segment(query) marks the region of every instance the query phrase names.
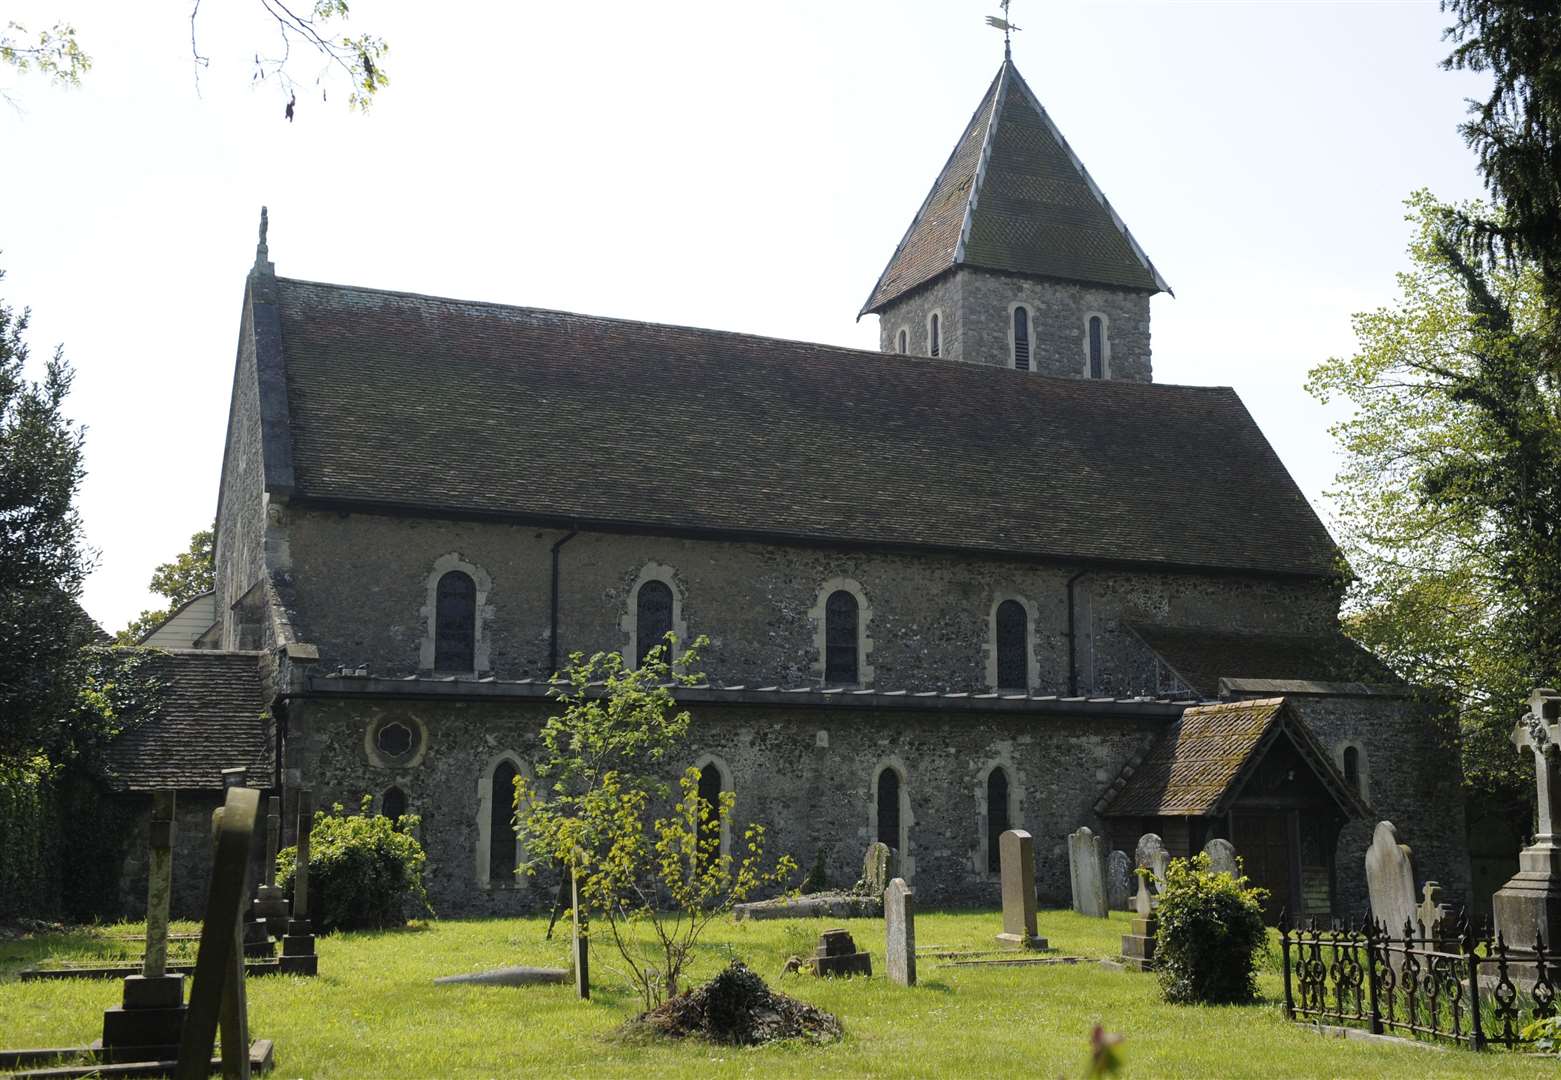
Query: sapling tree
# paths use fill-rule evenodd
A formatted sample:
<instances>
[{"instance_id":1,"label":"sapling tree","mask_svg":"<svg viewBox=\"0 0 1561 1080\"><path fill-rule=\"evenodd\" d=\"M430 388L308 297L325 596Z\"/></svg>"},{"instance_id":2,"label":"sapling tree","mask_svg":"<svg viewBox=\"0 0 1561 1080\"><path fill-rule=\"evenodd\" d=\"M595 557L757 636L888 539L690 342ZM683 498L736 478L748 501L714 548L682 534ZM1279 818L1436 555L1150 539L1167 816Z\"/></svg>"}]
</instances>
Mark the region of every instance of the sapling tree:
<instances>
[{"instance_id":1,"label":"sapling tree","mask_svg":"<svg viewBox=\"0 0 1561 1080\"><path fill-rule=\"evenodd\" d=\"M575 654L552 694L562 708L544 726L535 783L517 779L517 823L529 859L519 872L532 873L556 865L578 882L580 909L613 944L647 1009L678 993L700 937L709 923L761 888L782 886L797 867L789 856L766 860L764 827L754 823L741 829L739 854L723 851L722 836L734 832L734 794L724 791L713 804L699 794L699 771L690 768L672 785L674 763L686 756L690 714L677 706L674 689L704 681L691 671L705 638L678 654L673 634L636 668L629 668L618 653Z\"/></svg>"}]
</instances>

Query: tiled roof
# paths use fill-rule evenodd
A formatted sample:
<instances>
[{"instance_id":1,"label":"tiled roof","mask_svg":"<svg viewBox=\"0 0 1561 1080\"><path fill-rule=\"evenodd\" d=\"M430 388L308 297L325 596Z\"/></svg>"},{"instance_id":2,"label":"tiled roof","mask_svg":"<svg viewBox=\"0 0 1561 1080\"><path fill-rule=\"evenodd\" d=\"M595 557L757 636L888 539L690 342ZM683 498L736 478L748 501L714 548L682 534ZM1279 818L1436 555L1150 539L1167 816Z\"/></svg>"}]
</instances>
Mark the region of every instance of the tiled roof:
<instances>
[{"instance_id":1,"label":"tiled roof","mask_svg":"<svg viewBox=\"0 0 1561 1080\"><path fill-rule=\"evenodd\" d=\"M1004 62L862 310L868 314L952 268L962 265L1003 272L1061 279L1151 292L1168 291L1168 286L1145 256L1012 63Z\"/></svg>"},{"instance_id":2,"label":"tiled roof","mask_svg":"<svg viewBox=\"0 0 1561 1080\"><path fill-rule=\"evenodd\" d=\"M262 689L259 653L207 650L147 650L142 670L163 686L155 716L120 735L106 749L106 763L110 787L128 791L221 789L223 768L247 767L246 783L265 789L273 784L273 734Z\"/></svg>"},{"instance_id":3,"label":"tiled roof","mask_svg":"<svg viewBox=\"0 0 1561 1080\"><path fill-rule=\"evenodd\" d=\"M1302 721L1283 698L1269 698L1191 707L1158 739L1141 762L1130 766L1102 803L1101 811L1107 816L1214 816L1225 812L1238 795L1245 780L1280 734L1287 736L1337 802L1353 818L1368 814L1358 795L1348 788Z\"/></svg>"},{"instance_id":4,"label":"tiled roof","mask_svg":"<svg viewBox=\"0 0 1561 1080\"><path fill-rule=\"evenodd\" d=\"M1335 572L1335 547L1324 528L1232 389L1048 377L988 367L703 330L277 279L295 500L356 508L790 542L932 548L1052 559L1318 575Z\"/></svg>"},{"instance_id":5,"label":"tiled roof","mask_svg":"<svg viewBox=\"0 0 1561 1080\"><path fill-rule=\"evenodd\" d=\"M1291 634L1226 631L1129 623L1130 628L1182 682L1202 697L1218 696L1220 678L1304 680L1335 682L1397 683L1397 676L1373 655L1341 633Z\"/></svg>"}]
</instances>

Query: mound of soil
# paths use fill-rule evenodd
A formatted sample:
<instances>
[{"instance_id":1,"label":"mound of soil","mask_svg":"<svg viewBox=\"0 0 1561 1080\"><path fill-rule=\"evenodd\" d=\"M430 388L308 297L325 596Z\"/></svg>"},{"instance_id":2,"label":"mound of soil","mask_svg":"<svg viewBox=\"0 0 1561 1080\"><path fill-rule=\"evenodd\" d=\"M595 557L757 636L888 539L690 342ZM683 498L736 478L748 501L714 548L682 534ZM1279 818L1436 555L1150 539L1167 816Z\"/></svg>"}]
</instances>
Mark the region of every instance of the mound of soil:
<instances>
[{"instance_id":1,"label":"mound of soil","mask_svg":"<svg viewBox=\"0 0 1561 1080\"><path fill-rule=\"evenodd\" d=\"M736 960L704 986L682 993L636 1018L634 1024L671 1037L699 1037L722 1044L752 1045L785 1039L800 1038L817 1043L839 1038L843 1029L835 1016L806 1003L770 990L762 978Z\"/></svg>"}]
</instances>

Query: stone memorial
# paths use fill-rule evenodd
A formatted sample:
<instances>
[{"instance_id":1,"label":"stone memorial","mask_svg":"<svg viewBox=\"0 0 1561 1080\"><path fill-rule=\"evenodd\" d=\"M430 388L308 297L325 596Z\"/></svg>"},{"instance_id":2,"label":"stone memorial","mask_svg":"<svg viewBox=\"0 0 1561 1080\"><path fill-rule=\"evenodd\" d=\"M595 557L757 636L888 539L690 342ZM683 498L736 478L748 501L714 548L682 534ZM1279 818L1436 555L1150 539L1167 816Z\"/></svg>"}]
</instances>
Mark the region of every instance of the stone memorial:
<instances>
[{"instance_id":1,"label":"stone memorial","mask_svg":"<svg viewBox=\"0 0 1561 1080\"><path fill-rule=\"evenodd\" d=\"M1000 869L1003 911L1003 930L996 939L1008 946L1030 949L1046 949L1048 941L1037 934L1036 913L1036 895L1033 838L1027 831L1012 829L1002 833L999 838Z\"/></svg>"},{"instance_id":2,"label":"stone memorial","mask_svg":"<svg viewBox=\"0 0 1561 1080\"><path fill-rule=\"evenodd\" d=\"M259 884L250 911L251 918L245 925L245 955L250 956L271 956L275 948L273 940L282 937L289 913L289 905L284 891L275 884L276 861L280 843L281 797L272 796L267 799L266 832L266 843Z\"/></svg>"},{"instance_id":3,"label":"stone memorial","mask_svg":"<svg viewBox=\"0 0 1561 1080\"><path fill-rule=\"evenodd\" d=\"M1240 877L1240 872L1234 846L1228 839L1216 838L1208 841L1203 848L1203 853L1209 856L1210 870L1214 873L1226 873L1233 877Z\"/></svg>"},{"instance_id":4,"label":"stone memorial","mask_svg":"<svg viewBox=\"0 0 1561 1080\"><path fill-rule=\"evenodd\" d=\"M813 960L813 971L816 976L847 976L855 974L871 975L870 955L865 952L859 952L850 933L842 928L826 930L821 936Z\"/></svg>"},{"instance_id":5,"label":"stone memorial","mask_svg":"<svg viewBox=\"0 0 1561 1080\"><path fill-rule=\"evenodd\" d=\"M557 985L569 981L570 973L564 969L526 966L513 966L459 975L437 977L432 981L437 985L526 986L533 985Z\"/></svg>"},{"instance_id":6,"label":"stone memorial","mask_svg":"<svg viewBox=\"0 0 1561 1080\"><path fill-rule=\"evenodd\" d=\"M125 977L121 1005L105 1010L102 1041L102 1060L119 1063L138 1061L171 1060L177 1053L186 1013L183 994L184 976L166 971L176 799L174 791L153 792L148 851L148 891L145 951L141 973Z\"/></svg>"},{"instance_id":7,"label":"stone memorial","mask_svg":"<svg viewBox=\"0 0 1561 1080\"><path fill-rule=\"evenodd\" d=\"M292 905L279 961L280 970L284 973L312 976L318 974L318 962L309 914L309 866L313 813L311 793L305 788L297 792L295 861Z\"/></svg>"},{"instance_id":8,"label":"stone memorial","mask_svg":"<svg viewBox=\"0 0 1561 1080\"><path fill-rule=\"evenodd\" d=\"M893 878L885 891L886 971L889 981L902 986L914 986L916 982L916 966L914 920L914 894L902 878Z\"/></svg>"},{"instance_id":9,"label":"stone memorial","mask_svg":"<svg viewBox=\"0 0 1561 1080\"><path fill-rule=\"evenodd\" d=\"M1132 864L1131 859L1123 850L1112 850L1107 857L1107 889L1108 903L1111 910L1130 910L1132 906L1133 883Z\"/></svg>"},{"instance_id":10,"label":"stone memorial","mask_svg":"<svg viewBox=\"0 0 1561 1080\"><path fill-rule=\"evenodd\" d=\"M864 856L862 878L863 890L868 896L881 897L889 882L894 876L896 870L894 852L887 844L880 841L870 845Z\"/></svg>"},{"instance_id":11,"label":"stone memorial","mask_svg":"<svg viewBox=\"0 0 1561 1080\"><path fill-rule=\"evenodd\" d=\"M1142 836L1134 849L1138 863L1137 890L1134 896L1135 916L1130 927L1130 933L1122 936L1122 962L1128 969L1144 972L1153 970L1157 928L1155 909L1169 863L1169 855L1159 835L1150 833Z\"/></svg>"},{"instance_id":12,"label":"stone memorial","mask_svg":"<svg viewBox=\"0 0 1561 1080\"><path fill-rule=\"evenodd\" d=\"M1532 843L1519 852L1519 871L1492 897L1495 927L1510 945L1529 948L1538 936L1549 949L1561 938L1561 839L1556 832L1561 823L1561 777L1558 773L1557 739L1561 739L1561 695L1554 689L1540 688L1531 693L1528 713L1517 722L1510 738L1517 750L1531 754L1535 764L1538 807L1538 827Z\"/></svg>"},{"instance_id":13,"label":"stone memorial","mask_svg":"<svg viewBox=\"0 0 1561 1080\"><path fill-rule=\"evenodd\" d=\"M1372 841L1366 852L1365 867L1372 917L1385 927L1389 936L1402 937L1407 926L1413 925L1417 907L1415 881L1411 848L1399 841L1396 827L1390 821L1379 821L1374 829Z\"/></svg>"},{"instance_id":14,"label":"stone memorial","mask_svg":"<svg viewBox=\"0 0 1561 1080\"><path fill-rule=\"evenodd\" d=\"M1108 917L1104 839L1096 834L1086 825L1068 836L1068 846L1073 910L1087 916L1104 918Z\"/></svg>"},{"instance_id":15,"label":"stone memorial","mask_svg":"<svg viewBox=\"0 0 1561 1080\"><path fill-rule=\"evenodd\" d=\"M224 805L213 814L214 848L213 869L185 1024L182 1031L175 1080L205 1080L211 1070L211 1053L220 1028L223 1077L250 1078L250 1058L242 944L242 920L245 906L250 855L260 798L259 791L229 784Z\"/></svg>"},{"instance_id":16,"label":"stone memorial","mask_svg":"<svg viewBox=\"0 0 1561 1080\"><path fill-rule=\"evenodd\" d=\"M1441 885L1434 881L1426 881L1422 891L1423 900L1416 908L1416 928L1425 941L1435 944L1451 941L1456 935L1452 922L1450 906L1441 902Z\"/></svg>"}]
</instances>

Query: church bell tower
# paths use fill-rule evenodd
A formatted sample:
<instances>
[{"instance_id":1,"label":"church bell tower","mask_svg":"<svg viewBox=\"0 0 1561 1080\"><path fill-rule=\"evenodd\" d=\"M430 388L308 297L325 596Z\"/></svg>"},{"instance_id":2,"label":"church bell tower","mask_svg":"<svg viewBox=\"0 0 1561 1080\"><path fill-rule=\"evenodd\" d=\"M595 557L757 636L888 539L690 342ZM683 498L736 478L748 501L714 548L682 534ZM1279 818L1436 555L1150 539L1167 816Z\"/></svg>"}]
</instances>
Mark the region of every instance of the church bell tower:
<instances>
[{"instance_id":1,"label":"church bell tower","mask_svg":"<svg viewBox=\"0 0 1561 1080\"><path fill-rule=\"evenodd\" d=\"M1121 220L1004 51L1004 61L859 315L879 315L881 350L1013 368L1055 376L1152 381L1150 349L1150 298L1170 288Z\"/></svg>"}]
</instances>

